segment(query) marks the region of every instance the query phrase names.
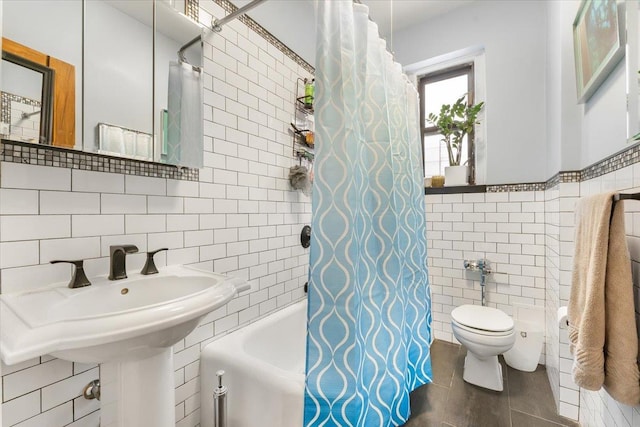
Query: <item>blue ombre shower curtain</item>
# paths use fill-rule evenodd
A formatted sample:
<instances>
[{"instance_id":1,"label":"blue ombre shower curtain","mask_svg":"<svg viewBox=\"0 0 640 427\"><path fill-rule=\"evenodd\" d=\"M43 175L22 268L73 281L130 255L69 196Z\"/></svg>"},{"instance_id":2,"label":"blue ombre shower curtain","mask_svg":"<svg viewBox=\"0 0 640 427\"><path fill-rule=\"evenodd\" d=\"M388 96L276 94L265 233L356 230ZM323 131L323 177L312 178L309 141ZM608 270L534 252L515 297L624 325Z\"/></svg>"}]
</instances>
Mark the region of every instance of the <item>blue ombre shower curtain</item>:
<instances>
[{"instance_id":1,"label":"blue ombre shower curtain","mask_svg":"<svg viewBox=\"0 0 640 427\"><path fill-rule=\"evenodd\" d=\"M417 93L388 53L379 37L376 25L368 20L368 7L346 0L318 1L318 26L316 67L316 154L310 268L304 426L377 427L402 425L409 416L409 391L432 380L429 344L431 340L431 307L426 259L425 214Z\"/></svg>"}]
</instances>

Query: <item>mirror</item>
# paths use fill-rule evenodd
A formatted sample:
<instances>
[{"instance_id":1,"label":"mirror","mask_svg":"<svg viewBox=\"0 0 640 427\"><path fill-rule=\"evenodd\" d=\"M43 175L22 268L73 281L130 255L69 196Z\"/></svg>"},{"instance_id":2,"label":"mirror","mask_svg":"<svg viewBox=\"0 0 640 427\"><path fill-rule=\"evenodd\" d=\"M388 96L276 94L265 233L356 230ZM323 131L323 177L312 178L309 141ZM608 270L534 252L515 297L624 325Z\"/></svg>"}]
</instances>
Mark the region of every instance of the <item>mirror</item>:
<instances>
[{"instance_id":1,"label":"mirror","mask_svg":"<svg viewBox=\"0 0 640 427\"><path fill-rule=\"evenodd\" d=\"M11 138L23 141L47 144L51 142L51 110L53 70L46 66L32 61L23 56L9 51L10 41L6 38L3 42L2 62L2 80L0 84L0 89L2 93L2 123L3 129L1 133Z\"/></svg>"},{"instance_id":2,"label":"mirror","mask_svg":"<svg viewBox=\"0 0 640 427\"><path fill-rule=\"evenodd\" d=\"M154 132L156 136L155 157L164 163L187 165L193 167L203 167L203 158L202 141L203 135L203 104L202 71L203 63L202 32L201 28L193 25L192 21L184 15L176 13L164 3L159 2L156 9L156 21L154 114Z\"/></svg>"},{"instance_id":3,"label":"mirror","mask_svg":"<svg viewBox=\"0 0 640 427\"><path fill-rule=\"evenodd\" d=\"M16 86L34 78L34 72L42 76L40 91L33 87L30 95L18 95L22 105L30 104L41 105L29 112L22 111L33 116L23 118L22 112L17 112L17 118L7 106L10 95L3 95L1 104L2 116L0 132L3 138L54 145L59 147L76 148L81 146L81 125L77 112L81 111L82 39L82 3L77 0L66 0L51 2L45 0L3 1L3 23L3 81L0 91L10 93ZM12 82L5 79L6 57L19 57L18 62L25 60L30 61L31 65L19 68L9 67L15 71ZM35 126L39 127L30 131L24 130L29 126ZM37 100L33 99L35 93L40 93Z\"/></svg>"},{"instance_id":4,"label":"mirror","mask_svg":"<svg viewBox=\"0 0 640 427\"><path fill-rule=\"evenodd\" d=\"M151 160L150 155L137 150L137 137L150 139L153 131L152 114L153 82L153 2L110 0L98 1L85 1L84 52L84 150L98 153Z\"/></svg>"},{"instance_id":5,"label":"mirror","mask_svg":"<svg viewBox=\"0 0 640 427\"><path fill-rule=\"evenodd\" d=\"M15 133L11 133L10 111L4 106L0 129L3 138L68 147L86 151L184 165L183 158L167 156L168 130L169 105L169 62L178 62L178 50L201 33L203 27L171 6L198 11L197 0L171 2L163 0L149 1L107 0L23 0L2 2L3 36L46 57L45 66L54 73L50 89L45 90L45 70L33 66L16 68L14 60L7 66L3 62L3 84L14 85L31 81L32 85L40 85L40 91L34 86L27 93L29 107L16 105L32 115L23 119L24 125L34 127L22 137L17 134L18 126L14 124ZM185 59L197 69L202 63L201 43L195 43L185 50ZM202 116L202 93L199 99L188 104ZM181 152L183 140L178 139L175 148ZM51 114L46 114L46 106L49 98ZM202 150L201 135L197 145ZM154 13L157 31L154 32Z\"/></svg>"}]
</instances>

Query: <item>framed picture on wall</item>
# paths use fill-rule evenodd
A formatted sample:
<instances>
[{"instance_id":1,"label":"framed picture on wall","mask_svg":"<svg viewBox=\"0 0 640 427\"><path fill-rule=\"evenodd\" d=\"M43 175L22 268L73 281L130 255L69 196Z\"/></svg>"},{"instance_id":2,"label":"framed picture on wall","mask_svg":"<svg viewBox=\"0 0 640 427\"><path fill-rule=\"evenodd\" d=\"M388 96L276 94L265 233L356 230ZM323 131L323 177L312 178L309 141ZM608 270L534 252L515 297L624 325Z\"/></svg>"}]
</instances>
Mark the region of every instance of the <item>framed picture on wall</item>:
<instances>
[{"instance_id":1,"label":"framed picture on wall","mask_svg":"<svg viewBox=\"0 0 640 427\"><path fill-rule=\"evenodd\" d=\"M578 103L583 103L587 101L604 81L624 55L625 50L623 25L625 20L620 18L616 0L583 0L573 24L574 49Z\"/></svg>"}]
</instances>

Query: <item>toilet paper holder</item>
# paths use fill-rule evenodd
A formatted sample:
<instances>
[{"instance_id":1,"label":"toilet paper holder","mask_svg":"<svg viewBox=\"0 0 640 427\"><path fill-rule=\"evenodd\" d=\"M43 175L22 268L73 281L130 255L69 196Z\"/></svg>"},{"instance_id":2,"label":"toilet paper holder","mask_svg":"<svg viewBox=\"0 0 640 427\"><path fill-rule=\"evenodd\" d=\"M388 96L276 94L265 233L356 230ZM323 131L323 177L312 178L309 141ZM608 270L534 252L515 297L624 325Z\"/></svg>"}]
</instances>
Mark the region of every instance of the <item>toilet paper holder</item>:
<instances>
[{"instance_id":1,"label":"toilet paper holder","mask_svg":"<svg viewBox=\"0 0 640 427\"><path fill-rule=\"evenodd\" d=\"M558 322L558 327L561 329L567 329L569 325L568 314L568 310L567 306L562 306L558 308L557 318Z\"/></svg>"}]
</instances>

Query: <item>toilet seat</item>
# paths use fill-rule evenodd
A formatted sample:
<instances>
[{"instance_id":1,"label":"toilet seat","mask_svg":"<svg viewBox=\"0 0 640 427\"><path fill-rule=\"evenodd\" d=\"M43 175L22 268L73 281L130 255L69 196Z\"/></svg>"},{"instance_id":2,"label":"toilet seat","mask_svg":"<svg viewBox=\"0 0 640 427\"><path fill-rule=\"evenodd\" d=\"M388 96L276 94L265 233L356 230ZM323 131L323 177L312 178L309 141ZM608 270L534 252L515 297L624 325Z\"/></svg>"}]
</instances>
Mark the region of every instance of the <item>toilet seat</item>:
<instances>
[{"instance_id":1,"label":"toilet seat","mask_svg":"<svg viewBox=\"0 0 640 427\"><path fill-rule=\"evenodd\" d=\"M466 304L455 308L451 313L452 322L462 329L472 332L484 335L498 336L512 334L514 327L514 322L512 318L500 310L491 307L470 305Z\"/></svg>"},{"instance_id":2,"label":"toilet seat","mask_svg":"<svg viewBox=\"0 0 640 427\"><path fill-rule=\"evenodd\" d=\"M454 320L452 320L452 324L458 328L465 331L478 335L492 337L497 337L508 336L513 334L513 329L505 331L494 332L492 331L487 331L462 325Z\"/></svg>"}]
</instances>

